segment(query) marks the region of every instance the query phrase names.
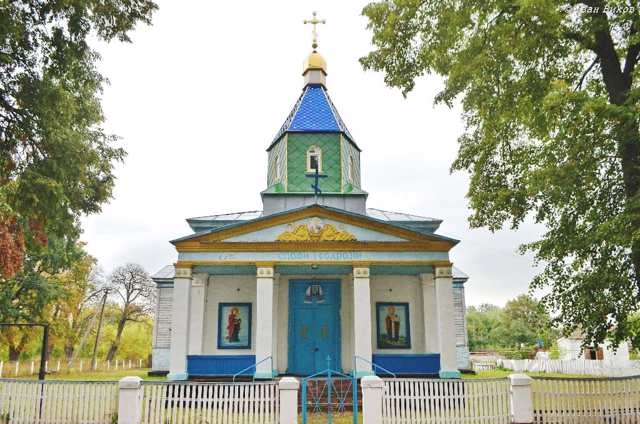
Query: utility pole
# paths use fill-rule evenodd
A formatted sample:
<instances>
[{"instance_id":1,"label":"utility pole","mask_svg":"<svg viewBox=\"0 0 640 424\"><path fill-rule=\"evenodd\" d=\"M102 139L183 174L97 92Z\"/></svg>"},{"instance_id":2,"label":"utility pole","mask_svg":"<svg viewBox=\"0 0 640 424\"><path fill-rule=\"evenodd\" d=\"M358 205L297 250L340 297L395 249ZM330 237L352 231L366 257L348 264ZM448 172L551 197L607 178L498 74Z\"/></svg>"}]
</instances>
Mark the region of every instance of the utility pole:
<instances>
[{"instance_id":1,"label":"utility pole","mask_svg":"<svg viewBox=\"0 0 640 424\"><path fill-rule=\"evenodd\" d=\"M97 365L97 350L101 329L103 318L104 311L107 298L109 292L109 288L105 288L104 291L101 308L99 318L98 326L95 339L92 357L92 370L96 371Z\"/></svg>"}]
</instances>

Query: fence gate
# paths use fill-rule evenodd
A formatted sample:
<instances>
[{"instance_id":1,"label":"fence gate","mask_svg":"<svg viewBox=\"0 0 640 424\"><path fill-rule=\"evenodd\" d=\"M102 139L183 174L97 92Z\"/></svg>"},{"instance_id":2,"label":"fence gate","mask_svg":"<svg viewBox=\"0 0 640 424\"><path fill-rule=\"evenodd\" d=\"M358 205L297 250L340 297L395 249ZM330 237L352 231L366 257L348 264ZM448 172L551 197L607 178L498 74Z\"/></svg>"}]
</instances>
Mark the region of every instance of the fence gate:
<instances>
[{"instance_id":1,"label":"fence gate","mask_svg":"<svg viewBox=\"0 0 640 424\"><path fill-rule=\"evenodd\" d=\"M331 360L327 357L327 369L302 379L301 390L301 406L302 424L332 424L338 417L343 419L339 421L344 423L344 418L351 416L354 424L358 424L358 385L356 377L331 369L330 364Z\"/></svg>"}]
</instances>

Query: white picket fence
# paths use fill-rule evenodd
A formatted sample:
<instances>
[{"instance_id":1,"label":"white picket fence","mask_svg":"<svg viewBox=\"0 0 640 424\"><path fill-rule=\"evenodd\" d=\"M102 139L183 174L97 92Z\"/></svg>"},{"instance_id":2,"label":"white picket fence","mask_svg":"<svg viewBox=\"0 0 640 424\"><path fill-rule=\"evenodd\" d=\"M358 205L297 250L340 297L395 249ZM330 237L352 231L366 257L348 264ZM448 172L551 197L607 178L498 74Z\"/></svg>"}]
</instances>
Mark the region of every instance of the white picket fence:
<instances>
[{"instance_id":1,"label":"white picket fence","mask_svg":"<svg viewBox=\"0 0 640 424\"><path fill-rule=\"evenodd\" d=\"M624 366L618 363L601 360L587 360L583 359L565 360L516 360L498 359L496 364L500 367L518 372L535 372L588 375L597 376L606 376L615 377L640 375L640 361L630 361Z\"/></svg>"},{"instance_id":2,"label":"white picket fence","mask_svg":"<svg viewBox=\"0 0 640 424\"><path fill-rule=\"evenodd\" d=\"M106 361L97 361L95 370L92 369L92 359L77 359L72 361L68 361L63 359L53 359L45 362L45 369L47 373L67 373L89 371L114 371L147 367L147 363L142 359L126 359ZM34 376L38 375L40 366L40 360L24 360L22 361L0 361L0 378L9 378L23 376Z\"/></svg>"},{"instance_id":3,"label":"white picket fence","mask_svg":"<svg viewBox=\"0 0 640 424\"><path fill-rule=\"evenodd\" d=\"M279 415L279 391L277 382L251 383L171 383L143 382L143 399L142 424L153 424L157 423L168 424L206 423L227 424L277 424Z\"/></svg>"},{"instance_id":4,"label":"white picket fence","mask_svg":"<svg viewBox=\"0 0 640 424\"><path fill-rule=\"evenodd\" d=\"M569 379L535 378L532 385L534 414L536 423L572 424L635 424L640 423L640 378L576 379Z\"/></svg>"},{"instance_id":5,"label":"white picket fence","mask_svg":"<svg viewBox=\"0 0 640 424\"><path fill-rule=\"evenodd\" d=\"M0 379L0 423L21 424L62 424L73 423L112 424L117 415L118 395L118 382L85 382L12 380Z\"/></svg>"},{"instance_id":6,"label":"white picket fence","mask_svg":"<svg viewBox=\"0 0 640 424\"><path fill-rule=\"evenodd\" d=\"M393 378L384 380L384 387L382 409L382 418L384 424L425 423L423 424L442 423L506 424L510 423L509 400L509 384L506 379L476 380L450 380Z\"/></svg>"}]
</instances>

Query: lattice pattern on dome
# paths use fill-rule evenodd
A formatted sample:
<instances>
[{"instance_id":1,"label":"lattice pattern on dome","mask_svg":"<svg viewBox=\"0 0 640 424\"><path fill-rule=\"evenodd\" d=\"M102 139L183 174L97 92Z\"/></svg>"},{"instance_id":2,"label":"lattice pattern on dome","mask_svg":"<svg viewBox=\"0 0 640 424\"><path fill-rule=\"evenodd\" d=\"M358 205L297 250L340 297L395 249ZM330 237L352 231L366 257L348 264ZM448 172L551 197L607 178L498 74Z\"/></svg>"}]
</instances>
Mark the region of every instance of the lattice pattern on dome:
<instances>
[{"instance_id":1,"label":"lattice pattern on dome","mask_svg":"<svg viewBox=\"0 0 640 424\"><path fill-rule=\"evenodd\" d=\"M321 189L324 193L336 193L341 192L341 168L339 134L297 133L292 133L288 135L287 150L287 192L300 192L305 193L312 192L311 185L312 180L308 177L306 166L307 162L306 158L308 149L312 146L316 146L320 148L322 152L322 174L327 175L320 183Z\"/></svg>"}]
</instances>

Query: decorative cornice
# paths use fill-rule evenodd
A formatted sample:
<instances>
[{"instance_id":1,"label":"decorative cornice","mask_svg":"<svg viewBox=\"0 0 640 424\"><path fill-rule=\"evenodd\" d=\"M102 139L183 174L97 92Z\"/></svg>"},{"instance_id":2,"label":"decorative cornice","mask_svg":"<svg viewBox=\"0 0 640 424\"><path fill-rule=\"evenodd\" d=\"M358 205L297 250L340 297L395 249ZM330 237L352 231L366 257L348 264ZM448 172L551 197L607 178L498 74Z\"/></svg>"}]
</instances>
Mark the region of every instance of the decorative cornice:
<instances>
[{"instance_id":1,"label":"decorative cornice","mask_svg":"<svg viewBox=\"0 0 640 424\"><path fill-rule=\"evenodd\" d=\"M422 241L418 242L376 241L371 242L361 241L334 241L312 242L294 241L282 242L203 242L190 240L176 244L177 252L211 252L224 251L233 252L254 251L261 252L270 251L274 252L283 251L417 251L446 252L450 250L451 244L445 241Z\"/></svg>"},{"instance_id":2,"label":"decorative cornice","mask_svg":"<svg viewBox=\"0 0 640 424\"><path fill-rule=\"evenodd\" d=\"M180 260L174 264L178 267L209 266L256 266L256 261L233 261L217 260L219 261L204 260L200 261L196 260ZM368 262L370 265L405 266L424 266L443 267L452 266L451 262L444 260L409 261L395 260L381 260ZM362 262L356 262L349 260L293 260L291 261L282 261L274 262L272 266L281 265L353 265Z\"/></svg>"}]
</instances>

